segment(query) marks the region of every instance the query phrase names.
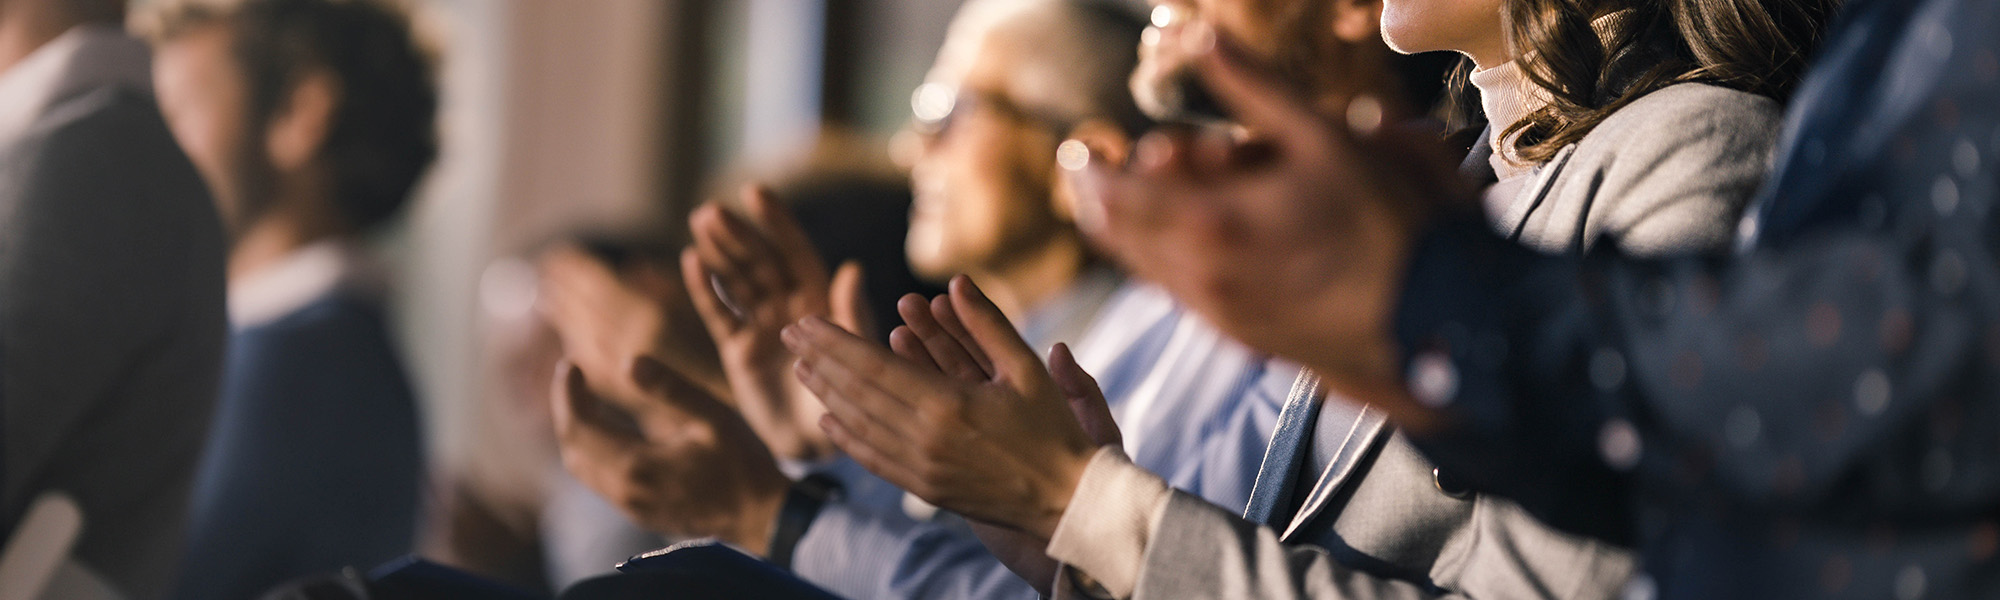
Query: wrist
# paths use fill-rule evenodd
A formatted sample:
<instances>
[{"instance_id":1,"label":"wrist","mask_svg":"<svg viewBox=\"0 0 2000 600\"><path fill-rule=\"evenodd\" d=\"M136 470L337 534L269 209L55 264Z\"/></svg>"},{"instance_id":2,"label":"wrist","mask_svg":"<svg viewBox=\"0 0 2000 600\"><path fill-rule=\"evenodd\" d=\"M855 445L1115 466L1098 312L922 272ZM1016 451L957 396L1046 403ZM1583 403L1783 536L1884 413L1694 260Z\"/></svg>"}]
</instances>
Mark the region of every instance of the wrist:
<instances>
[{"instance_id":1,"label":"wrist","mask_svg":"<svg viewBox=\"0 0 2000 600\"><path fill-rule=\"evenodd\" d=\"M769 537L764 555L768 561L782 569L791 570L795 552L814 521L827 503L840 493L841 487L837 480L825 474L812 474L792 483L787 489Z\"/></svg>"},{"instance_id":2,"label":"wrist","mask_svg":"<svg viewBox=\"0 0 2000 600\"><path fill-rule=\"evenodd\" d=\"M788 488L781 485L760 492L743 503L743 512L736 529L725 541L761 558L769 555L772 534L777 529Z\"/></svg>"},{"instance_id":3,"label":"wrist","mask_svg":"<svg viewBox=\"0 0 2000 600\"><path fill-rule=\"evenodd\" d=\"M1097 448L1086 446L1080 449L1074 448L1060 456L1048 471L1052 476L1040 498L1031 505L1039 508L1023 528L1025 532L1043 541L1051 538L1069 507L1084 474L1096 454Z\"/></svg>"}]
</instances>

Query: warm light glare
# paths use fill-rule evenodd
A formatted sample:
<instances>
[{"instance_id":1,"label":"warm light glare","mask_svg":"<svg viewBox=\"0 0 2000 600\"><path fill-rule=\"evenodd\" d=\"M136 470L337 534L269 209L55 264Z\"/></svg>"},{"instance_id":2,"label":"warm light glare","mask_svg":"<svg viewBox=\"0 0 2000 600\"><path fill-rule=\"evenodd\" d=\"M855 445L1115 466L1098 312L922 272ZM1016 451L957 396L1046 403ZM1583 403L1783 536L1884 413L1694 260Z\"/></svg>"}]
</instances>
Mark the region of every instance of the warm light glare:
<instances>
[{"instance_id":1,"label":"warm light glare","mask_svg":"<svg viewBox=\"0 0 2000 600\"><path fill-rule=\"evenodd\" d=\"M925 83L917 88L912 97L912 108L914 116L919 122L934 123L944 120L950 113L955 103L955 90L950 86L938 83Z\"/></svg>"}]
</instances>

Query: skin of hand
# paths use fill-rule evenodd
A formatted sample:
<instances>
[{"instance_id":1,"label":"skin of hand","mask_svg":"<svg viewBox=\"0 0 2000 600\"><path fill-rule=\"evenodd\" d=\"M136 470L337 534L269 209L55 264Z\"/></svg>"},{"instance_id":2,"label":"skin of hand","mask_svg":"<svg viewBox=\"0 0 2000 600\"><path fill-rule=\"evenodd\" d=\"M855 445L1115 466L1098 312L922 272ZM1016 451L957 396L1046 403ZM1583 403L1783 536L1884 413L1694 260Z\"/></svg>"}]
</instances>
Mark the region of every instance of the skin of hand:
<instances>
[{"instance_id":1,"label":"skin of hand","mask_svg":"<svg viewBox=\"0 0 2000 600\"><path fill-rule=\"evenodd\" d=\"M747 186L741 194L748 215L742 217L714 204L697 209L689 219L695 243L681 255L683 281L719 352L732 393L744 415L777 456L810 461L836 450L817 424L825 409L789 372L796 359L779 338L782 328L807 316L830 318L849 331L868 336L874 329L863 298L862 275L859 263L845 263L830 279L821 258L793 216L761 187Z\"/></svg>"},{"instance_id":2,"label":"skin of hand","mask_svg":"<svg viewBox=\"0 0 2000 600\"><path fill-rule=\"evenodd\" d=\"M1384 125L1399 122L1392 107L1366 96L1345 99L1346 114L1331 117L1312 110L1313 104L1251 63L1233 43L1198 24L1185 38L1211 92L1239 118L1241 129L1166 129L1149 133L1136 144L1130 162L1093 150L1087 162L1066 164L1081 201L1080 220L1096 241L1139 277L1156 283L1239 341L1314 368L1336 390L1380 405L1409 427L1425 428L1434 416L1409 399L1400 374L1399 351L1391 336L1391 320L1413 244L1436 213L1470 206L1474 195L1453 167L1437 136Z\"/></svg>"},{"instance_id":3,"label":"skin of hand","mask_svg":"<svg viewBox=\"0 0 2000 600\"><path fill-rule=\"evenodd\" d=\"M789 480L778 468L773 457L735 410L651 358L635 358L628 373L592 374L589 380L581 367L566 362L560 365L550 398L560 453L565 469L649 530L676 538L712 536L757 555L767 554L769 541ZM621 378L630 379L630 385L595 386L591 380ZM607 387L635 392L600 391Z\"/></svg>"},{"instance_id":4,"label":"skin of hand","mask_svg":"<svg viewBox=\"0 0 2000 600\"><path fill-rule=\"evenodd\" d=\"M646 355L659 358L719 397L727 398L728 384L723 380L713 347L697 331L685 330L695 320L670 270L640 259L617 271L575 245L561 245L546 252L538 259L538 310L556 334L567 359L591 373L612 373L624 370L632 357ZM627 385L630 380L605 378L604 387ZM619 391L632 394L639 391L628 387Z\"/></svg>"},{"instance_id":5,"label":"skin of hand","mask_svg":"<svg viewBox=\"0 0 2000 600\"><path fill-rule=\"evenodd\" d=\"M926 364L908 359L817 318L807 318L784 330L784 340L799 356L797 377L825 402L829 412L820 422L833 442L865 468L925 500L968 517L1046 540L1052 534L1097 446L1071 412L1066 399L1034 352L1022 343L1012 327L972 281L960 275L950 283L949 301L970 336L983 351L992 373L975 384L943 373L971 373L962 364Z\"/></svg>"},{"instance_id":6,"label":"skin of hand","mask_svg":"<svg viewBox=\"0 0 2000 600\"><path fill-rule=\"evenodd\" d=\"M994 376L989 355L1006 351L1002 348L983 349L969 333L956 314L949 297L941 296L929 304L912 294L900 300L897 309L907 325L890 332L891 349L909 361L947 373L967 385L979 385ZM1094 380L1077 362L1066 344L1057 344L1050 354L1050 375L1088 436L1097 445L1122 445L1122 436L1113 419L1105 398ZM1008 568L1037 589L1044 596L1049 596L1059 564L1045 554L1049 539L974 520L968 522L976 536Z\"/></svg>"}]
</instances>

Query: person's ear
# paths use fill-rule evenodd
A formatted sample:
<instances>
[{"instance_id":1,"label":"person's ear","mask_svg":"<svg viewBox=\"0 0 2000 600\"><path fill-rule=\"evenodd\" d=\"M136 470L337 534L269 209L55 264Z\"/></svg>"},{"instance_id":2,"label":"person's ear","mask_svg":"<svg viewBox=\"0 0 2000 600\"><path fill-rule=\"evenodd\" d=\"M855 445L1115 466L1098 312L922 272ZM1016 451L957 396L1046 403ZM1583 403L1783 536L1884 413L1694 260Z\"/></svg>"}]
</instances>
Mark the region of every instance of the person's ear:
<instances>
[{"instance_id":1,"label":"person's ear","mask_svg":"<svg viewBox=\"0 0 2000 600\"><path fill-rule=\"evenodd\" d=\"M1382 7L1382 0L1335 0L1332 5L1330 26L1336 38L1349 44L1362 44L1374 41L1378 43L1381 35L1380 26Z\"/></svg>"},{"instance_id":2,"label":"person's ear","mask_svg":"<svg viewBox=\"0 0 2000 600\"><path fill-rule=\"evenodd\" d=\"M1058 148L1056 159L1057 166L1053 192L1051 196L1054 214L1067 223L1076 223L1077 194L1069 177L1070 170L1063 162L1067 160L1108 160L1121 165L1130 151L1132 140L1124 130L1111 122L1099 119L1092 119L1072 128L1064 145ZM1070 141L1080 142L1099 155L1091 158L1090 153L1072 145Z\"/></svg>"},{"instance_id":3,"label":"person's ear","mask_svg":"<svg viewBox=\"0 0 2000 600\"><path fill-rule=\"evenodd\" d=\"M341 94L340 84L331 73L323 69L315 69L302 76L287 95L269 123L266 133L266 148L272 166L282 173L302 168L319 155L331 130Z\"/></svg>"}]
</instances>

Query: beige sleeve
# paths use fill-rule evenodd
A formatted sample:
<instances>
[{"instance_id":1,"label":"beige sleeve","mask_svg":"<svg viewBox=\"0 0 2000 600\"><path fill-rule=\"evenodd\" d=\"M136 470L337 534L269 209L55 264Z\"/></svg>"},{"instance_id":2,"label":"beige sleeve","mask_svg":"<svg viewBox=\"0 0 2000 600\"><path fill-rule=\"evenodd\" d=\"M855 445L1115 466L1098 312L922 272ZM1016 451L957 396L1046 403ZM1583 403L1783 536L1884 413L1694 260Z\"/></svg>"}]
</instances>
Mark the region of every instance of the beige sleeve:
<instances>
[{"instance_id":1,"label":"beige sleeve","mask_svg":"<svg viewBox=\"0 0 2000 600\"><path fill-rule=\"evenodd\" d=\"M1047 555L1063 564L1054 586L1056 598L1104 596L1122 598L1131 596L1145 560L1148 538L1155 522L1166 507L1171 490L1161 478L1131 462L1117 447L1107 445L1092 458L1047 547ZM1102 589L1081 590L1076 583L1092 579Z\"/></svg>"}]
</instances>

